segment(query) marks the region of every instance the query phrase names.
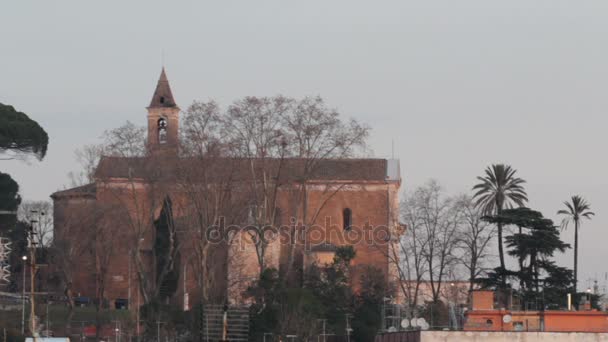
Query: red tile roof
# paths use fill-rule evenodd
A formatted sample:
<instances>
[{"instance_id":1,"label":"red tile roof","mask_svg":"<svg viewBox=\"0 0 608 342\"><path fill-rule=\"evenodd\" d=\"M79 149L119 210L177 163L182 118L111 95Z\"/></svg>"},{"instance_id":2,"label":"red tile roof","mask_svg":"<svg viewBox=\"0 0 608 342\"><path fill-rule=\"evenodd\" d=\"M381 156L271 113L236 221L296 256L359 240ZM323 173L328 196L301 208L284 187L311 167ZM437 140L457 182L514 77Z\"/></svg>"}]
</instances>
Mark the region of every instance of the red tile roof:
<instances>
[{"instance_id":1,"label":"red tile roof","mask_svg":"<svg viewBox=\"0 0 608 342\"><path fill-rule=\"evenodd\" d=\"M115 157L102 157L96 171L95 177L99 179L114 178L170 178L186 172L197 177L205 177L210 181L222 179L244 180L251 179L252 171L258 176L265 174L276 179L277 175L284 181L310 180L333 181L387 181L387 159L327 159L311 161L306 159L297 158L273 159L218 158L203 160L192 158L177 158L161 159L150 157L133 157L129 158Z\"/></svg>"},{"instance_id":2,"label":"red tile roof","mask_svg":"<svg viewBox=\"0 0 608 342\"><path fill-rule=\"evenodd\" d=\"M96 191L96 183L91 183L85 185L76 187L69 189L64 190L55 192L50 196L54 199L61 197L95 197Z\"/></svg>"}]
</instances>

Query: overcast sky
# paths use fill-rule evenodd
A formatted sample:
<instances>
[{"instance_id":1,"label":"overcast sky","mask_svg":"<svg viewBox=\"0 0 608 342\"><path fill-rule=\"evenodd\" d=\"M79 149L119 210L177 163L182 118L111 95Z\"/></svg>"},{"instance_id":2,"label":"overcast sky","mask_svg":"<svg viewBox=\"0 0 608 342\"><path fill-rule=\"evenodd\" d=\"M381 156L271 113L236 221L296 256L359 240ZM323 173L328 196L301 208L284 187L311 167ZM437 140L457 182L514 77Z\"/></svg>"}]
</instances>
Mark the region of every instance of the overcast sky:
<instances>
[{"instance_id":1,"label":"overcast sky","mask_svg":"<svg viewBox=\"0 0 608 342\"><path fill-rule=\"evenodd\" d=\"M320 95L345 115L368 123L373 129L370 143L376 157L391 157L391 140L395 141L395 157L400 159L404 189L410 189L434 177L451 193L469 190L488 163L509 162L527 182L530 206L557 220L555 213L573 193L587 197L598 216L581 230L580 287L588 287L588 279L597 277L603 286L606 267L608 227L608 163L605 155L608 100L608 1L570 1L492 0L398 1L309 0L305 1L52 1L11 1L0 5L0 103L10 104L37 120L50 134L49 153L43 162L0 161L0 171L9 172L19 183L25 200L41 200L68 184L67 172L77 168L73 151L81 145L95 142L104 130L116 127L128 120L144 126L146 110L159 75L164 51L164 62L177 102L184 109L194 100L215 99L224 106L244 95L283 95L295 97ZM570 253L558 259L565 265L572 266ZM566 231L565 239L572 242L572 231Z\"/></svg>"}]
</instances>

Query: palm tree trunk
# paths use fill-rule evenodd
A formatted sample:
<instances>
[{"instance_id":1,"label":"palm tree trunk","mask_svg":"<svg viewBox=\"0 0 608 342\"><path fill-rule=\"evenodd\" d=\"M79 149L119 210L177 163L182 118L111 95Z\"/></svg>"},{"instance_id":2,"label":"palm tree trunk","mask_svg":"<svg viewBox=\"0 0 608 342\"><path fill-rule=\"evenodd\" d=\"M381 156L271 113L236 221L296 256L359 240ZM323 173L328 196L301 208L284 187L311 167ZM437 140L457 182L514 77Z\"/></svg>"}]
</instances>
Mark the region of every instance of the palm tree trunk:
<instances>
[{"instance_id":1,"label":"palm tree trunk","mask_svg":"<svg viewBox=\"0 0 608 342\"><path fill-rule=\"evenodd\" d=\"M574 220L575 225L575 229L574 248L574 265L573 278L574 292L576 298L577 290L577 281L578 261L578 224L579 226L578 218Z\"/></svg>"},{"instance_id":2,"label":"palm tree trunk","mask_svg":"<svg viewBox=\"0 0 608 342\"><path fill-rule=\"evenodd\" d=\"M506 270L504 257L503 242L503 226L501 222L497 222L497 231L499 255L500 265L500 270L501 284L503 289L507 288L506 287L505 270ZM502 213L502 202L497 199L496 202L496 214L499 218Z\"/></svg>"},{"instance_id":3,"label":"palm tree trunk","mask_svg":"<svg viewBox=\"0 0 608 342\"><path fill-rule=\"evenodd\" d=\"M501 281L504 289L506 285L505 273L504 271L506 270L505 265L503 246L503 235L502 237L503 230L502 223L497 223L498 241L499 255L500 263Z\"/></svg>"}]
</instances>

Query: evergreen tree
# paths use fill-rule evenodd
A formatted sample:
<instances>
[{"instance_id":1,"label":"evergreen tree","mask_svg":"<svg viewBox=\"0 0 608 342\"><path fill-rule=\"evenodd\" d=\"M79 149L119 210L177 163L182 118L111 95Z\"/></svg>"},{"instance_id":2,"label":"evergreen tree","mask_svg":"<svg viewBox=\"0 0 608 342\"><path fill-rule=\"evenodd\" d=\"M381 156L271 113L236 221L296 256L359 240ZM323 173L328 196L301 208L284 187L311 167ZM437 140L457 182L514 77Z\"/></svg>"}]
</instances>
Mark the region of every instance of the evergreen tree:
<instances>
[{"instance_id":1,"label":"evergreen tree","mask_svg":"<svg viewBox=\"0 0 608 342\"><path fill-rule=\"evenodd\" d=\"M179 277L180 263L180 256L178 250L178 245L177 236L175 233L175 225L173 216L171 199L167 197L163 202L163 206L161 210L159 218L154 223L156 234L155 233L154 253L156 261L156 282L158 285L157 294L160 301L165 302L174 295L177 289Z\"/></svg>"},{"instance_id":2,"label":"evergreen tree","mask_svg":"<svg viewBox=\"0 0 608 342\"><path fill-rule=\"evenodd\" d=\"M21 198L19 194L19 185L10 175L0 172L0 233L5 233L14 227L17 220L17 210L21 202Z\"/></svg>"},{"instance_id":3,"label":"evergreen tree","mask_svg":"<svg viewBox=\"0 0 608 342\"><path fill-rule=\"evenodd\" d=\"M48 145L48 136L44 129L35 121L31 119L24 113L17 111L12 106L6 105L0 103L0 151L6 152L11 151L19 155L28 154L34 154L39 160L43 159L46 154Z\"/></svg>"},{"instance_id":4,"label":"evergreen tree","mask_svg":"<svg viewBox=\"0 0 608 342\"><path fill-rule=\"evenodd\" d=\"M352 246L346 246L337 248L332 264L320 266L318 265L312 265L307 273L305 284L322 303L323 318L327 319L326 329L337 335L341 335L345 334L346 324L346 315L352 311L353 300L350 282L350 263L356 254Z\"/></svg>"},{"instance_id":5,"label":"evergreen tree","mask_svg":"<svg viewBox=\"0 0 608 342\"><path fill-rule=\"evenodd\" d=\"M572 285L572 271L558 266L551 260L557 252L563 253L570 245L565 243L561 240L558 227L554 225L553 221L544 217L540 212L522 207L502 211L500 215L484 217L489 222L506 226L515 226L519 229L513 234L505 238L508 254L516 258L518 262L519 270L515 271L504 270L504 274L500 275L494 274L502 270L498 269L486 279L486 285L491 285L493 280L498 288L499 279L510 277L516 278L519 283L519 292L524 301L537 302L539 298L550 299L566 294Z\"/></svg>"},{"instance_id":6,"label":"evergreen tree","mask_svg":"<svg viewBox=\"0 0 608 342\"><path fill-rule=\"evenodd\" d=\"M382 310L384 298L390 296L391 292L388 288L384 273L380 270L371 266L367 266L360 278L360 290L356 298L355 310L352 324L353 330L353 337L355 341L362 342L373 341L375 336L380 330L382 326Z\"/></svg>"}]
</instances>

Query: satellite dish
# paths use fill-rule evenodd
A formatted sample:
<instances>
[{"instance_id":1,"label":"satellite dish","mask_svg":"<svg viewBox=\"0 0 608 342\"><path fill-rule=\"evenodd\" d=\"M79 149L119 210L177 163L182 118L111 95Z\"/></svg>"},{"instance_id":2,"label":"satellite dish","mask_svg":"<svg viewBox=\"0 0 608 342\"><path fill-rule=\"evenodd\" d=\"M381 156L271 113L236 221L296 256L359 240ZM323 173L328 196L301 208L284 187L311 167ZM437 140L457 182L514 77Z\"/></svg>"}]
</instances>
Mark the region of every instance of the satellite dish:
<instances>
[{"instance_id":1,"label":"satellite dish","mask_svg":"<svg viewBox=\"0 0 608 342\"><path fill-rule=\"evenodd\" d=\"M418 325L417 323L418 319L416 318L412 318L410 322L411 327L417 327Z\"/></svg>"},{"instance_id":2,"label":"satellite dish","mask_svg":"<svg viewBox=\"0 0 608 342\"><path fill-rule=\"evenodd\" d=\"M424 325L428 325L424 318L423 319L422 317L417 319L417 326L421 327L421 329Z\"/></svg>"},{"instance_id":3,"label":"satellite dish","mask_svg":"<svg viewBox=\"0 0 608 342\"><path fill-rule=\"evenodd\" d=\"M410 324L410 321L406 318L401 321L401 327L405 329L409 328Z\"/></svg>"},{"instance_id":4,"label":"satellite dish","mask_svg":"<svg viewBox=\"0 0 608 342\"><path fill-rule=\"evenodd\" d=\"M397 332L397 329L394 327L392 326L388 328L388 332L392 333Z\"/></svg>"},{"instance_id":5,"label":"satellite dish","mask_svg":"<svg viewBox=\"0 0 608 342\"><path fill-rule=\"evenodd\" d=\"M512 316L508 314L507 314L502 317L502 319L503 323L507 324L512 322Z\"/></svg>"}]
</instances>

